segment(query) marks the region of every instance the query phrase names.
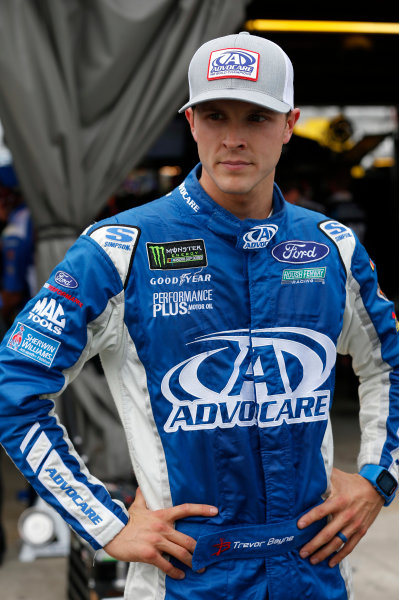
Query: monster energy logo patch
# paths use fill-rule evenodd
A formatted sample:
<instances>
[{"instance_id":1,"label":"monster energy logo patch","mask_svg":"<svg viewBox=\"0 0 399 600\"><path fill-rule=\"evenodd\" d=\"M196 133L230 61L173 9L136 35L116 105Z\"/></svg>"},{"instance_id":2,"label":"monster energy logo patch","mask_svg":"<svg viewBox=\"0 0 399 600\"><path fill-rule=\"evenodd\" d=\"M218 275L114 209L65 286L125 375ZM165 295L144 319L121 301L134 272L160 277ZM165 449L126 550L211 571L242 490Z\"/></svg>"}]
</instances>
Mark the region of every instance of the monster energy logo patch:
<instances>
[{"instance_id":1,"label":"monster energy logo patch","mask_svg":"<svg viewBox=\"0 0 399 600\"><path fill-rule=\"evenodd\" d=\"M171 270L201 267L207 266L207 260L204 240L194 240L176 241L160 243L153 243L149 242L146 244L150 270Z\"/></svg>"},{"instance_id":2,"label":"monster energy logo patch","mask_svg":"<svg viewBox=\"0 0 399 600\"><path fill-rule=\"evenodd\" d=\"M320 281L324 283L325 278L326 274L326 267L319 267L315 268L288 269L283 270L282 279L282 283L295 283L315 281Z\"/></svg>"}]
</instances>

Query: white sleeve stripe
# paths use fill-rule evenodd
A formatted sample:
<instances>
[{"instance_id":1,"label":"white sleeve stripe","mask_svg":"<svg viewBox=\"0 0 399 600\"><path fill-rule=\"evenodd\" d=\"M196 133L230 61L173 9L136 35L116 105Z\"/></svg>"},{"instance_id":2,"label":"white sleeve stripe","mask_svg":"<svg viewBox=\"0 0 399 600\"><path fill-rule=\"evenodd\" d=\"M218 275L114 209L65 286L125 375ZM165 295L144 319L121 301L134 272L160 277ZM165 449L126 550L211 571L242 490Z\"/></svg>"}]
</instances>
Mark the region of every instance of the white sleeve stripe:
<instances>
[{"instance_id":1,"label":"white sleeve stripe","mask_svg":"<svg viewBox=\"0 0 399 600\"><path fill-rule=\"evenodd\" d=\"M21 453L24 453L28 444L37 430L40 426L38 422L36 422L30 429L23 440L20 446Z\"/></svg>"},{"instance_id":2,"label":"white sleeve stripe","mask_svg":"<svg viewBox=\"0 0 399 600\"><path fill-rule=\"evenodd\" d=\"M381 343L374 325L367 311L360 293L360 286L357 280L350 273L349 286L356 298L352 320L352 327L356 327L357 331L353 343L358 346L356 357L352 347L354 370L359 377L360 423L362 434L361 449L357 463L362 466L368 463L379 463L382 451L387 438L387 432L386 423L389 415L390 399L390 377L391 367L383 360Z\"/></svg>"},{"instance_id":3,"label":"white sleeve stripe","mask_svg":"<svg viewBox=\"0 0 399 600\"><path fill-rule=\"evenodd\" d=\"M70 515L79 522L82 528L87 531L90 536L96 540L99 545L103 546L119 532L123 523L118 517L96 498L88 487L82 482L75 479L71 470L67 467L58 453L54 449L48 457L42 468L38 477L41 483L57 500ZM109 534L113 532L113 537Z\"/></svg>"},{"instance_id":4,"label":"white sleeve stripe","mask_svg":"<svg viewBox=\"0 0 399 600\"><path fill-rule=\"evenodd\" d=\"M32 470L36 473L41 463L49 451L51 447L51 442L45 433L42 431L40 435L28 454L26 459Z\"/></svg>"}]
</instances>

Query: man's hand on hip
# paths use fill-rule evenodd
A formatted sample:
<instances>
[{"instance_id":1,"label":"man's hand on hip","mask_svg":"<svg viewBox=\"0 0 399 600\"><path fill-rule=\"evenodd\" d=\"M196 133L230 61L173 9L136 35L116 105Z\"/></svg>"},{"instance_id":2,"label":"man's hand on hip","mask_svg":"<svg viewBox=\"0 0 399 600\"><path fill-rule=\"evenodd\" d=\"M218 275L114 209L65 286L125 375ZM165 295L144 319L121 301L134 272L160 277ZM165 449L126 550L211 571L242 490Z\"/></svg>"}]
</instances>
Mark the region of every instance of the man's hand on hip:
<instances>
[{"instance_id":1,"label":"man's hand on hip","mask_svg":"<svg viewBox=\"0 0 399 600\"><path fill-rule=\"evenodd\" d=\"M192 556L197 542L189 536L177 531L174 527L175 521L193 516L211 517L216 515L218 511L217 507L201 504L184 504L165 509L153 511L149 510L141 491L138 487L135 499L128 511L130 516L128 524L103 548L109 555L119 560L127 562L142 562L152 564L174 579L184 579L184 572L171 564L163 555L166 554L174 557L192 569Z\"/></svg>"},{"instance_id":2,"label":"man's hand on hip","mask_svg":"<svg viewBox=\"0 0 399 600\"><path fill-rule=\"evenodd\" d=\"M324 502L311 510L300 518L298 522L298 527L303 528L325 517L330 516L331 520L320 532L301 549L300 554L302 558L310 557L309 559L312 564L318 563L335 553L329 561L329 566L333 567L351 552L365 534L378 515L385 501L365 478L357 474L349 474L334 468L331 477L331 494Z\"/></svg>"}]
</instances>

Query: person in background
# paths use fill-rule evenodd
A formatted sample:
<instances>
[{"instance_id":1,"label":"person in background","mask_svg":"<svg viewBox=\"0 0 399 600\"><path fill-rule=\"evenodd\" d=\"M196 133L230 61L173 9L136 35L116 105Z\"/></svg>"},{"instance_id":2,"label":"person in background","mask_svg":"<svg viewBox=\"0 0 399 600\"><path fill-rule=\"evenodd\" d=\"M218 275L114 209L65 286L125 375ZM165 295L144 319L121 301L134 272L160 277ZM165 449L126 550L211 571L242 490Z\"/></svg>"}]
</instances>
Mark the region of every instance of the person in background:
<instances>
[{"instance_id":1,"label":"person in background","mask_svg":"<svg viewBox=\"0 0 399 600\"><path fill-rule=\"evenodd\" d=\"M1 273L0 292L0 311L6 326L10 326L15 317L34 293L35 284L34 267L34 240L32 218L29 210L26 206L20 193L15 189L11 189L0 186L0 220L3 224L0 240Z\"/></svg>"}]
</instances>

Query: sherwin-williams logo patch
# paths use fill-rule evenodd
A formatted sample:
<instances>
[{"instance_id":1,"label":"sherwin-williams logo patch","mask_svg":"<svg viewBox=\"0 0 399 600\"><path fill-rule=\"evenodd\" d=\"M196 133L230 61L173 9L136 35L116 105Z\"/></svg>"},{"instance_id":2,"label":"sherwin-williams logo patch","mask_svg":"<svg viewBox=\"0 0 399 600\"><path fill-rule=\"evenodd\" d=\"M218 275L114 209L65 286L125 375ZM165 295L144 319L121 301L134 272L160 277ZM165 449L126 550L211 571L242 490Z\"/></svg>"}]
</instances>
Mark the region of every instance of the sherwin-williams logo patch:
<instances>
[{"instance_id":1,"label":"sherwin-williams logo patch","mask_svg":"<svg viewBox=\"0 0 399 600\"><path fill-rule=\"evenodd\" d=\"M316 282L320 282L324 283L326 275L326 267L316 267L314 268L288 269L284 269L282 276L282 283L293 283Z\"/></svg>"},{"instance_id":2,"label":"sherwin-williams logo patch","mask_svg":"<svg viewBox=\"0 0 399 600\"><path fill-rule=\"evenodd\" d=\"M247 79L255 81L258 79L259 63L259 53L252 51L236 48L228 48L214 51L210 55L208 70L208 80L218 79L227 77L230 78L236 78Z\"/></svg>"},{"instance_id":3,"label":"sherwin-williams logo patch","mask_svg":"<svg viewBox=\"0 0 399 600\"><path fill-rule=\"evenodd\" d=\"M207 266L207 260L204 240L191 240L156 243L146 242L149 265L151 270L171 270L201 267Z\"/></svg>"},{"instance_id":4,"label":"sherwin-williams logo patch","mask_svg":"<svg viewBox=\"0 0 399 600\"><path fill-rule=\"evenodd\" d=\"M329 247L324 244L312 241L306 241L290 240L279 244L273 248L272 253L273 257L280 262L303 264L317 261L322 259L329 254Z\"/></svg>"},{"instance_id":5,"label":"sherwin-williams logo patch","mask_svg":"<svg viewBox=\"0 0 399 600\"><path fill-rule=\"evenodd\" d=\"M7 344L7 347L29 358L42 364L47 367L50 367L59 348L60 343L52 338L38 332L25 324L19 322L15 328Z\"/></svg>"}]
</instances>

